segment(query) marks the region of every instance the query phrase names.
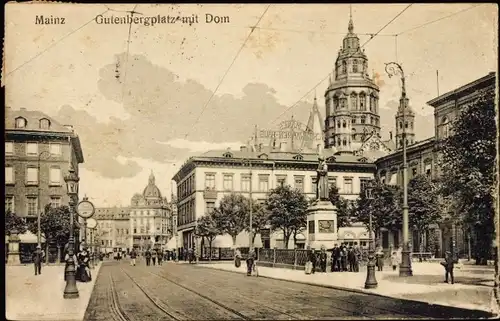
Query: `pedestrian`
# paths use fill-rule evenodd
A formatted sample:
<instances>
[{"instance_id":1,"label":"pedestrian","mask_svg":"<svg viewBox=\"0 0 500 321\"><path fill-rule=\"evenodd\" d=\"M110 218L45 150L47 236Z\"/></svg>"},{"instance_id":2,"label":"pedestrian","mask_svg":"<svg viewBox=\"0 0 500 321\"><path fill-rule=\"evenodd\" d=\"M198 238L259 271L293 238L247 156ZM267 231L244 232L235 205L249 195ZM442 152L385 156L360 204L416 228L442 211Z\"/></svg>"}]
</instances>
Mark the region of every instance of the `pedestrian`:
<instances>
[{"instance_id":1,"label":"pedestrian","mask_svg":"<svg viewBox=\"0 0 500 321\"><path fill-rule=\"evenodd\" d=\"M137 255L134 248L130 252L130 264L133 266L137 265L136 264L136 259Z\"/></svg>"},{"instance_id":2,"label":"pedestrian","mask_svg":"<svg viewBox=\"0 0 500 321\"><path fill-rule=\"evenodd\" d=\"M347 271L347 249L345 244L342 244L341 247L340 255L341 261L341 271L343 272Z\"/></svg>"},{"instance_id":3,"label":"pedestrian","mask_svg":"<svg viewBox=\"0 0 500 321\"><path fill-rule=\"evenodd\" d=\"M32 256L32 260L34 264L35 274L36 275L42 274L41 273L42 264L44 256L44 252L41 250L41 246L37 246L35 251L33 252Z\"/></svg>"},{"instance_id":4,"label":"pedestrian","mask_svg":"<svg viewBox=\"0 0 500 321\"><path fill-rule=\"evenodd\" d=\"M353 248L354 256L354 265L355 271L353 272L359 272L359 263L361 259L361 252L357 243L356 241L354 244L354 250Z\"/></svg>"},{"instance_id":5,"label":"pedestrian","mask_svg":"<svg viewBox=\"0 0 500 321\"><path fill-rule=\"evenodd\" d=\"M247 276L251 276L254 265L255 259L255 254L254 250L251 250L249 253L246 261L247 265Z\"/></svg>"},{"instance_id":6,"label":"pedestrian","mask_svg":"<svg viewBox=\"0 0 500 321\"><path fill-rule=\"evenodd\" d=\"M77 254L78 266L76 271L77 279L81 282L89 282L92 280L89 263L90 261L90 253L89 253L86 245L83 245L81 251Z\"/></svg>"},{"instance_id":7,"label":"pedestrian","mask_svg":"<svg viewBox=\"0 0 500 321\"><path fill-rule=\"evenodd\" d=\"M154 249L152 249L151 253L152 265L155 266L156 264L157 255L157 251Z\"/></svg>"},{"instance_id":8,"label":"pedestrian","mask_svg":"<svg viewBox=\"0 0 500 321\"><path fill-rule=\"evenodd\" d=\"M310 273L313 274L315 273L316 266L316 262L317 258L316 257L315 250L313 249L309 249L308 252L308 264L310 261L310 269L311 269Z\"/></svg>"},{"instance_id":9,"label":"pedestrian","mask_svg":"<svg viewBox=\"0 0 500 321\"><path fill-rule=\"evenodd\" d=\"M352 246L353 245L349 246L347 259L348 259L349 268L349 272L355 272L355 257L354 250Z\"/></svg>"},{"instance_id":10,"label":"pedestrian","mask_svg":"<svg viewBox=\"0 0 500 321\"><path fill-rule=\"evenodd\" d=\"M338 244L334 244L334 246L332 250L331 265L331 272L337 271L337 259L339 255L339 251Z\"/></svg>"},{"instance_id":11,"label":"pedestrian","mask_svg":"<svg viewBox=\"0 0 500 321\"><path fill-rule=\"evenodd\" d=\"M397 271L396 270L398 263L398 258L397 251L393 251L391 257L391 263L393 271Z\"/></svg>"},{"instance_id":12,"label":"pedestrian","mask_svg":"<svg viewBox=\"0 0 500 321\"><path fill-rule=\"evenodd\" d=\"M146 263L147 266L150 266L151 258L151 253L149 249L150 248L148 248L145 253Z\"/></svg>"},{"instance_id":13,"label":"pedestrian","mask_svg":"<svg viewBox=\"0 0 500 321\"><path fill-rule=\"evenodd\" d=\"M376 259L378 271L383 271L383 266L384 254L382 246L380 246L377 248L376 255Z\"/></svg>"},{"instance_id":14,"label":"pedestrian","mask_svg":"<svg viewBox=\"0 0 500 321\"><path fill-rule=\"evenodd\" d=\"M189 248L188 253L188 258L190 265L193 261L194 257L194 253L193 248Z\"/></svg>"},{"instance_id":15,"label":"pedestrian","mask_svg":"<svg viewBox=\"0 0 500 321\"><path fill-rule=\"evenodd\" d=\"M451 284L454 284L454 273L453 275L454 263L455 263L450 251L446 251L445 254L445 261L440 263L443 265L445 269L445 283L448 283L449 278L447 277L450 276L451 280Z\"/></svg>"},{"instance_id":16,"label":"pedestrian","mask_svg":"<svg viewBox=\"0 0 500 321\"><path fill-rule=\"evenodd\" d=\"M236 268L239 268L241 265L241 251L237 248L235 251L235 263L234 263Z\"/></svg>"},{"instance_id":17,"label":"pedestrian","mask_svg":"<svg viewBox=\"0 0 500 321\"><path fill-rule=\"evenodd\" d=\"M321 272L325 273L326 272L327 258L327 254L324 246L322 244L321 249L321 251L319 256Z\"/></svg>"},{"instance_id":18,"label":"pedestrian","mask_svg":"<svg viewBox=\"0 0 500 321\"><path fill-rule=\"evenodd\" d=\"M158 265L162 266L163 254L161 250L158 250Z\"/></svg>"},{"instance_id":19,"label":"pedestrian","mask_svg":"<svg viewBox=\"0 0 500 321\"><path fill-rule=\"evenodd\" d=\"M334 253L335 265L335 270L340 272L342 270L341 265L341 247L336 244L335 245L334 249Z\"/></svg>"}]
</instances>

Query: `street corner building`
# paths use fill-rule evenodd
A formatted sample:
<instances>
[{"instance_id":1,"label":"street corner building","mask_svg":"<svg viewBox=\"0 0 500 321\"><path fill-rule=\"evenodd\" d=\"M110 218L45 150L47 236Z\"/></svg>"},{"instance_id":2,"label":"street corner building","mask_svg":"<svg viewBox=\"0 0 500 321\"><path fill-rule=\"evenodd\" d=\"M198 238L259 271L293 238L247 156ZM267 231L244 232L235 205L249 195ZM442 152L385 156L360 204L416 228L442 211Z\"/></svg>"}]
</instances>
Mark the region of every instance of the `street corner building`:
<instances>
[{"instance_id":1,"label":"street corner building","mask_svg":"<svg viewBox=\"0 0 500 321\"><path fill-rule=\"evenodd\" d=\"M179 247L189 248L196 244L196 248L205 248L195 236L196 219L213 211L225 194L240 193L263 203L270 190L282 184L287 184L302 191L309 197L315 197L315 180L319 157L324 157L328 165L328 176L329 186L337 186L342 197L352 201L356 200L367 181L374 179L389 185L403 186L403 142L407 147L409 179L422 174L434 179L442 175L440 167L440 142L452 133L451 124L465 106L473 102L483 90L494 91L496 76L493 72L433 99L427 103L435 109L435 136L418 142L415 136L415 113L406 94L401 94L398 107L394 114L394 129L385 140L380 135L379 90L376 74L368 75L368 56L361 47L351 17L328 84L324 94L325 102L324 116L321 116L316 97L306 126L294 119L285 121L272 130L255 130L248 144L237 150L210 151L187 160L173 178L177 185L177 230L180 241ZM450 215L445 210L443 224L434 224L423 236L411 229L410 244L413 249L425 248L429 239L437 239L438 249L432 256L443 257L445 251L452 250L461 256L470 255L472 235L466 235L465 230L449 219ZM338 241L367 245L368 232L361 224L354 222L351 226L339 228L337 232ZM268 229L256 236L256 247L271 248L284 248L283 236ZM381 228L379 232L381 245L386 252L402 245L402 232ZM230 236L218 236L212 247L230 247L232 243ZM237 238L237 247L249 246L247 233L243 232ZM307 229L298 238L297 248L302 248L308 244Z\"/></svg>"},{"instance_id":2,"label":"street corner building","mask_svg":"<svg viewBox=\"0 0 500 321\"><path fill-rule=\"evenodd\" d=\"M23 108L16 110L6 106L5 127L5 211L10 211L21 217L27 222L36 221L38 216L48 204L56 207L69 204L69 199L64 178L68 173L71 165L76 175L79 176L79 165L84 162L83 153L79 137L71 125L63 125L44 113ZM21 263L31 262L31 253L36 248L37 237L29 232L19 235L19 250ZM57 249L55 244L49 244L48 262L56 262ZM6 252L9 252L8 241L6 237ZM73 202L78 203L77 199Z\"/></svg>"},{"instance_id":3,"label":"street corner building","mask_svg":"<svg viewBox=\"0 0 500 321\"><path fill-rule=\"evenodd\" d=\"M94 216L97 222L97 227L96 227L93 239L95 245L98 252L105 254L125 251L129 251L131 241L130 224L130 207L118 207L114 207L96 208ZM88 240L91 235L88 235L87 238Z\"/></svg>"}]
</instances>

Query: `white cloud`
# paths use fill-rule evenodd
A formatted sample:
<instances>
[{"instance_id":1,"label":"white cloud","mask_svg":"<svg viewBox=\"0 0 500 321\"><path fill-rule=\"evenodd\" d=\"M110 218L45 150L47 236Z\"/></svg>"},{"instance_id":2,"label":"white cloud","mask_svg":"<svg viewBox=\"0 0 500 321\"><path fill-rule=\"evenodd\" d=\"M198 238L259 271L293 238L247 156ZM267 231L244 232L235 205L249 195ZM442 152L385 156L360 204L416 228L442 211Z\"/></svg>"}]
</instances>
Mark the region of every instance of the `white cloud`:
<instances>
[{"instance_id":1,"label":"white cloud","mask_svg":"<svg viewBox=\"0 0 500 321\"><path fill-rule=\"evenodd\" d=\"M233 149L238 149L245 143L237 142L232 142L214 143L203 141L191 141L183 139L174 139L164 142L159 142L157 143L168 145L176 148L183 149L189 149L190 152L205 152L211 150L217 150L230 148Z\"/></svg>"}]
</instances>

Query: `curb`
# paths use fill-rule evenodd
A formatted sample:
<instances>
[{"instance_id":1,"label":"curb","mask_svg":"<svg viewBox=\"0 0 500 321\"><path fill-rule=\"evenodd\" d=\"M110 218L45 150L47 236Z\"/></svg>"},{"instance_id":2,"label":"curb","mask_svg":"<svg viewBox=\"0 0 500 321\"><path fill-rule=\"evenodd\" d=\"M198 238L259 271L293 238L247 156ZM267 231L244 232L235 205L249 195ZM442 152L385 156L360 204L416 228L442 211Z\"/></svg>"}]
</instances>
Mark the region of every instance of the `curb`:
<instances>
[{"instance_id":1,"label":"curb","mask_svg":"<svg viewBox=\"0 0 500 321\"><path fill-rule=\"evenodd\" d=\"M74 319L80 321L84 320L86 312L88 308L92 295L95 285L97 282L97 278L101 270L102 266L102 261L97 264L99 265L94 266L94 271L97 270L96 274L92 273L92 281L93 283L91 289L89 298L85 306L85 308L83 311L83 315L77 319Z\"/></svg>"},{"instance_id":2,"label":"curb","mask_svg":"<svg viewBox=\"0 0 500 321\"><path fill-rule=\"evenodd\" d=\"M257 277L278 280L293 283L297 283L320 287L327 288L360 294L371 295L384 298L389 298L402 300L415 303L426 304L430 306L440 306L470 311L480 313L487 313L491 314L491 317L496 317L497 314L490 310L485 310L473 309L458 307L451 305L439 304L435 304L424 301L417 300L390 296L372 292L369 290L363 290L325 284L322 284L304 281L298 281L279 278L278 277L258 275ZM239 274L245 274L244 270L241 272L239 271L227 270L211 266L196 265L204 268L208 268L217 270L221 270L227 272Z\"/></svg>"}]
</instances>

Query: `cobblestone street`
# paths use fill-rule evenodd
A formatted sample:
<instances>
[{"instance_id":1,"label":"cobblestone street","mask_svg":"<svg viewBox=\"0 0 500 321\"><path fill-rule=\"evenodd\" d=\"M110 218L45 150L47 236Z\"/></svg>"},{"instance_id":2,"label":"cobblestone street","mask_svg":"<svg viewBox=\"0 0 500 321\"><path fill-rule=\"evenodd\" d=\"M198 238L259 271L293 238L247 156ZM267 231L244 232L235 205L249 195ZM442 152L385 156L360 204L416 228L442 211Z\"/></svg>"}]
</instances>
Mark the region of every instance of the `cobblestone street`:
<instances>
[{"instance_id":1,"label":"cobblestone street","mask_svg":"<svg viewBox=\"0 0 500 321\"><path fill-rule=\"evenodd\" d=\"M265 278L248 277L244 275L185 264L168 263L161 266L146 267L142 262L134 267L124 262L120 263L110 262L103 265L85 315L85 320L110 320L118 316L121 320L224 320L249 319L255 320L288 319L330 319L334 318L347 319L425 318L442 319L463 317L476 318L489 316L488 312L474 311L378 296Z\"/></svg>"}]
</instances>

